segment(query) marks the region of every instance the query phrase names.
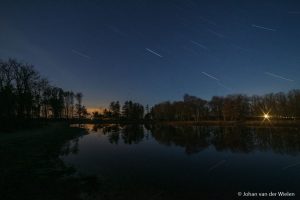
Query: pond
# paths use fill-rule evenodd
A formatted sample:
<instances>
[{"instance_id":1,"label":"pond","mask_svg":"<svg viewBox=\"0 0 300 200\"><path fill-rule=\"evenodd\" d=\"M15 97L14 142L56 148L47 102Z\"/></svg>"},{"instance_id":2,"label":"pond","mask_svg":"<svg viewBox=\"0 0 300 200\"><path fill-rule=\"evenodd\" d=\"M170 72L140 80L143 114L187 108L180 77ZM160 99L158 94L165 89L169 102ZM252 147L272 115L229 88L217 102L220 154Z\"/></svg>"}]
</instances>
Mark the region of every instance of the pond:
<instances>
[{"instance_id":1,"label":"pond","mask_svg":"<svg viewBox=\"0 0 300 200\"><path fill-rule=\"evenodd\" d=\"M277 128L267 127L263 128L243 127L215 127L193 126L176 126L154 125L150 126L136 125L121 126L117 125L87 125L83 126L88 130L88 134L69 142L65 148L65 154L60 156L66 164L74 167L80 174L97 176L110 191L110 195L115 195L116 199L123 197L151 199L222 199L226 198L233 199L238 198L238 195L259 195L272 192L278 196L278 192L284 192L295 198L300 194L300 128Z\"/></svg>"}]
</instances>

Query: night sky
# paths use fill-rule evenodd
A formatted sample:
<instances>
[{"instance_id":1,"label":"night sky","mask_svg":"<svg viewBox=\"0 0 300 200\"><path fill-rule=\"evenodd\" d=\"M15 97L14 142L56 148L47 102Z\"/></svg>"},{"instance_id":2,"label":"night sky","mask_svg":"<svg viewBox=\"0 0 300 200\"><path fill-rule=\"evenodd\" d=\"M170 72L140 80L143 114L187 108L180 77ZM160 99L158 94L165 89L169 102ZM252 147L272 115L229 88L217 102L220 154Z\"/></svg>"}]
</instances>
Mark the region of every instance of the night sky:
<instances>
[{"instance_id":1,"label":"night sky","mask_svg":"<svg viewBox=\"0 0 300 200\"><path fill-rule=\"evenodd\" d=\"M111 100L132 100L151 105L166 100L180 100L185 92L208 100L214 95L224 95L236 93L250 94L263 94L271 92L286 91L300 87L300 2L283 0L279 1L256 1L252 0L242 1L199 1L193 0L175 1L148 1L144 0L136 1L18 1L2 1L0 3L0 59L6 59L11 57L33 64L40 73L49 79L51 83L67 90L80 91L84 94L84 103L89 107L107 106Z\"/></svg>"}]
</instances>

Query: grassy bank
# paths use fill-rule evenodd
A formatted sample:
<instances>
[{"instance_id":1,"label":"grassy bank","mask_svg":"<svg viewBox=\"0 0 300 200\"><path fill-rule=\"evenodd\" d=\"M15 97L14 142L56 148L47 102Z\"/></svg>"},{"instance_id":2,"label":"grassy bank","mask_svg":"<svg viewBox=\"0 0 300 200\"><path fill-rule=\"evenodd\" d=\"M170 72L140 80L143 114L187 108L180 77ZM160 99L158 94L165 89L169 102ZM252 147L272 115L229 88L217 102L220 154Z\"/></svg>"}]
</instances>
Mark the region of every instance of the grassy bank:
<instances>
[{"instance_id":1,"label":"grassy bank","mask_svg":"<svg viewBox=\"0 0 300 200\"><path fill-rule=\"evenodd\" d=\"M36 129L31 130L6 133L0 133L0 190L1 198L6 200L11 199L78 199L84 185L88 179L81 179L70 176L74 171L73 169L64 165L63 161L59 159L62 148L66 143L68 141L78 137L85 133L83 129L73 127L71 128L65 123L52 123L49 125Z\"/></svg>"}]
</instances>

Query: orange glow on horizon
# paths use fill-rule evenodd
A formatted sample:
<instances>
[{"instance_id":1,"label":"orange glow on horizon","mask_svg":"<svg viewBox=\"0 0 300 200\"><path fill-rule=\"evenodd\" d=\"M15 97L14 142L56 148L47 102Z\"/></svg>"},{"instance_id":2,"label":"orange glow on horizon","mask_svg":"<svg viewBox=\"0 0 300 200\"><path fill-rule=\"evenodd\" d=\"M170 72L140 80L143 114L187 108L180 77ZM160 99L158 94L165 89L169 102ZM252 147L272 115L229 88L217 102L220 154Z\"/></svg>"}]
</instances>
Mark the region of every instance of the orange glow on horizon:
<instances>
[{"instance_id":1,"label":"orange glow on horizon","mask_svg":"<svg viewBox=\"0 0 300 200\"><path fill-rule=\"evenodd\" d=\"M103 113L104 108L100 107L96 108L98 107L88 107L87 110L89 113L96 112Z\"/></svg>"}]
</instances>

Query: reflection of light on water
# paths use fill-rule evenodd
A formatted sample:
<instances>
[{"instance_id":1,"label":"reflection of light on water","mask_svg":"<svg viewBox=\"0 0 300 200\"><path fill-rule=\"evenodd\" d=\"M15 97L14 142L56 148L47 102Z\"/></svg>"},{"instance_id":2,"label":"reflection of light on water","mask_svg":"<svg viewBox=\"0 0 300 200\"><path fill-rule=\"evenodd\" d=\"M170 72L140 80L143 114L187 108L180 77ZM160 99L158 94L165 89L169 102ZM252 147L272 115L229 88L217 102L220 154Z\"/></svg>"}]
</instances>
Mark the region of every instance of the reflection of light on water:
<instances>
[{"instance_id":1,"label":"reflection of light on water","mask_svg":"<svg viewBox=\"0 0 300 200\"><path fill-rule=\"evenodd\" d=\"M88 129L86 130L92 131L94 126L94 124L71 124L70 127L74 127Z\"/></svg>"}]
</instances>

